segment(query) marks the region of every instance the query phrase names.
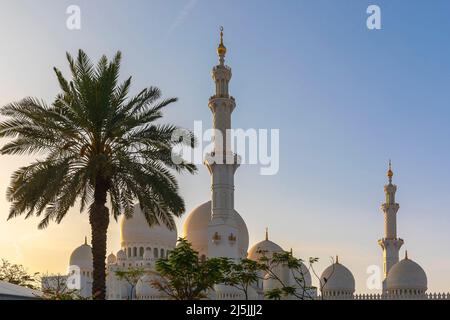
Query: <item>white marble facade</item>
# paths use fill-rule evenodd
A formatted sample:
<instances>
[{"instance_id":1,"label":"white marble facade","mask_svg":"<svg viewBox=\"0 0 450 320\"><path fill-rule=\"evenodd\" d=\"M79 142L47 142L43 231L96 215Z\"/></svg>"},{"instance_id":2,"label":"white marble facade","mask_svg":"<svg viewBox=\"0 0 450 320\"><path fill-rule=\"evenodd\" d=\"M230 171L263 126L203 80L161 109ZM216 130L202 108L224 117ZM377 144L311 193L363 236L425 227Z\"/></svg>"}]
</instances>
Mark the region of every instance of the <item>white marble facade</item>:
<instances>
[{"instance_id":1,"label":"white marble facade","mask_svg":"<svg viewBox=\"0 0 450 320\"><path fill-rule=\"evenodd\" d=\"M237 261L242 258L258 259L258 250L265 250L270 255L285 249L271 241L266 232L266 238L249 249L249 236L246 224L243 218L234 208L234 175L238 167L238 156L233 154L230 148L216 139L213 153L207 156L205 164L211 174L211 199L195 208L187 215L180 236L187 238L199 253L201 258L214 257L229 257ZM399 251L404 241L397 237L396 216L400 206L395 201L396 187L392 182L393 172L389 163L388 176L388 183L385 187L386 202L382 206L385 224L384 237L378 241L383 251L384 280L382 293L374 295L355 295L355 280L350 270L338 260L324 270L320 279L320 298L329 299L417 299L438 298L435 294L427 294L427 278L423 269L406 255L404 259L399 262ZM107 259L107 299L131 299L130 285L116 278L115 271L137 266L145 268L148 272L138 283L133 298L145 300L164 299L164 295L149 285L151 279L159 276L153 271L156 259L166 257L176 244L177 238L177 230L171 231L162 225L149 228L138 204L136 205L133 218L121 220L121 249L115 254L111 253ZM212 76L215 86L215 91L208 104L213 116L213 126L226 136L226 129L231 129L231 115L236 106L236 101L229 93L229 84L232 75L231 68L225 65L225 57L227 50L223 42L223 32L217 50L219 62L212 70ZM80 289L86 296L92 285L92 256L89 245L85 243L74 251L70 259L69 274L76 288ZM242 293L231 287L220 285L210 295L210 299L243 299ZM255 283L250 293L250 299L263 299L265 291L276 287L278 283L274 280L266 279ZM286 269L280 268L279 275L287 283L294 283L292 276ZM311 286L311 275L307 267L303 265L304 276L306 285ZM315 290L308 293L311 298L319 298ZM227 157L235 160L225 163L219 162ZM446 300L449 295L443 295L438 297Z\"/></svg>"}]
</instances>

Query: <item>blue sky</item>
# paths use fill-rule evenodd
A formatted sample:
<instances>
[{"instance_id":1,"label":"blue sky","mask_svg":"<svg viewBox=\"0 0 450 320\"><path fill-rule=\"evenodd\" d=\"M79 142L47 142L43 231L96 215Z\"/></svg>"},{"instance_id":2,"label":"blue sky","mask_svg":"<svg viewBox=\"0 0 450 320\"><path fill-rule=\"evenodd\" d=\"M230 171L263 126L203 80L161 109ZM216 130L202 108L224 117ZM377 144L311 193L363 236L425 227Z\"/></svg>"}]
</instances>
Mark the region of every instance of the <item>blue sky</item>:
<instances>
[{"instance_id":1,"label":"blue sky","mask_svg":"<svg viewBox=\"0 0 450 320\"><path fill-rule=\"evenodd\" d=\"M58 91L52 68L56 66L67 72L65 54L83 48L94 60L104 53L110 56L117 50L123 51L122 76L133 75L135 91L150 85L157 85L166 96L177 96L180 100L167 114L166 120L192 129L194 120L203 120L205 125L212 122L207 100L214 90L210 72L217 59L215 52L218 40L218 26L224 25L227 63L234 69L230 89L238 104L233 117L233 127L280 129L280 172L274 176L261 176L257 166L242 166L236 173L236 207L247 222L252 243L263 239L265 226L269 226L271 240L303 257L316 256L322 259L317 268L320 273L328 262L328 257L339 253L341 262L350 268L355 275L358 291L365 291L366 267L372 264L382 265L381 250L376 243L383 233L383 217L379 208L384 196L383 191L387 161L392 158L398 192L398 235L403 238L410 257L422 265L428 274L430 289L438 291L450 290L450 254L447 247L450 242L450 179L449 118L450 84L449 1L326 1L322 0L298 1L120 1L116 0L78 1L33 1L17 0L3 3L0 15L0 34L2 54L0 61L0 105L31 95L51 101ZM51 262L50 271L64 271L70 251L81 242L88 230L87 219L75 214L59 226L51 226L48 231L35 231L36 220L0 222L0 255L26 264L40 271L47 266L35 260L39 257ZM201 168L198 175L179 177L188 210L209 199L209 177L206 168ZM33 158L2 157L1 161L0 192L4 192L13 169ZM72 32L66 28L66 7L75 3L81 7L82 30ZM366 8L371 4L379 5L382 13L382 30L369 31L366 27ZM112 225L110 233L109 248L115 251L119 248L117 225ZM1 197L0 207L6 219L8 204ZM60 240L60 248L49 245L56 237ZM11 234L21 234L20 240L12 239Z\"/></svg>"}]
</instances>

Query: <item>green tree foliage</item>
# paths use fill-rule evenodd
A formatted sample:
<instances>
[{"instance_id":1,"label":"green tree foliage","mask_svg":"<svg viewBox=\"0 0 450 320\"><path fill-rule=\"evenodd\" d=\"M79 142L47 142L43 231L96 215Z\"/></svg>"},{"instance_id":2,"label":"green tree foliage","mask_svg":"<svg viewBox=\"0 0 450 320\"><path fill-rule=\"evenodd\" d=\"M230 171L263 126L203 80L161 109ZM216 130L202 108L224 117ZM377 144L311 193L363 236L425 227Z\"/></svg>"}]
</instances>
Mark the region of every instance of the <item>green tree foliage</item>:
<instances>
[{"instance_id":1,"label":"green tree foliage","mask_svg":"<svg viewBox=\"0 0 450 320\"><path fill-rule=\"evenodd\" d=\"M142 268L136 267L132 267L125 270L119 270L115 271L116 276L121 280L123 280L127 282L130 286L130 298L132 301L135 297L135 289L138 282L141 277L145 274L145 270Z\"/></svg>"},{"instance_id":2,"label":"green tree foliage","mask_svg":"<svg viewBox=\"0 0 450 320\"><path fill-rule=\"evenodd\" d=\"M271 279L277 284L276 288L266 291L265 294L266 298L278 300L284 297L294 298L300 300L307 300L314 299L310 291L316 289L316 287L308 285L305 280L305 275L308 269L314 274L316 274L312 265L317 262L319 258L309 258L309 266L307 270L302 259L296 258L291 251L277 252L269 255L264 251L259 251L260 255L259 266L263 273L265 279ZM290 276L287 280L281 276L279 271L284 268L287 270Z\"/></svg>"},{"instance_id":3,"label":"green tree foliage","mask_svg":"<svg viewBox=\"0 0 450 320\"><path fill-rule=\"evenodd\" d=\"M43 292L42 299L47 300L87 300L87 298L82 297L77 289L69 289L67 285L67 276L63 276L59 274L47 274L41 277L41 291Z\"/></svg>"},{"instance_id":4,"label":"green tree foliage","mask_svg":"<svg viewBox=\"0 0 450 320\"><path fill-rule=\"evenodd\" d=\"M223 273L223 284L229 285L238 289L244 294L245 300L249 300L249 291L251 287L255 285L257 281L261 279L260 274L261 267L259 263L255 261L248 259L243 259L236 263L230 260L225 260L222 267Z\"/></svg>"},{"instance_id":5,"label":"green tree foliage","mask_svg":"<svg viewBox=\"0 0 450 320\"><path fill-rule=\"evenodd\" d=\"M54 69L61 91L50 105L38 99L29 97L1 108L0 137L11 139L0 150L3 155L33 154L43 156L28 166L22 167L13 173L7 192L7 199L12 203L8 219L22 215L43 217L38 228L46 228L51 220L60 223L72 206L79 202L81 212L88 211L92 234L93 272L93 299L105 299L105 267L107 232L111 214L115 220L122 212L128 218L132 216L134 204L137 199L149 225L163 223L171 229L175 227L174 218L184 214L185 208L173 171L194 173L197 169L193 164L187 163L180 158L173 159L172 148L181 144L193 146L194 140L191 132L181 131L176 126L154 123L162 118L163 109L175 102L177 98L161 99L161 91L155 87L144 88L137 95L129 97L131 77L119 84L121 53L117 53L110 62L104 55L95 66L81 49L75 59L68 53L67 58L71 73L71 79L67 80L59 69ZM174 134L181 138L173 139Z\"/></svg>"},{"instance_id":6,"label":"green tree foliage","mask_svg":"<svg viewBox=\"0 0 450 320\"><path fill-rule=\"evenodd\" d=\"M223 269L224 260L219 258L203 259L199 259L198 252L195 251L187 240L180 238L176 247L169 253L168 258L156 260L156 271L160 274L160 279L152 281L151 285L171 298L177 300L197 300L206 298L209 290L213 290L215 284L221 283L223 276Z\"/></svg>"},{"instance_id":7,"label":"green tree foliage","mask_svg":"<svg viewBox=\"0 0 450 320\"><path fill-rule=\"evenodd\" d=\"M21 265L17 264L13 264L2 258L2 262L0 266L0 281L3 281L32 289L37 289L38 285L37 284L38 278L39 273L29 274L25 268Z\"/></svg>"}]
</instances>

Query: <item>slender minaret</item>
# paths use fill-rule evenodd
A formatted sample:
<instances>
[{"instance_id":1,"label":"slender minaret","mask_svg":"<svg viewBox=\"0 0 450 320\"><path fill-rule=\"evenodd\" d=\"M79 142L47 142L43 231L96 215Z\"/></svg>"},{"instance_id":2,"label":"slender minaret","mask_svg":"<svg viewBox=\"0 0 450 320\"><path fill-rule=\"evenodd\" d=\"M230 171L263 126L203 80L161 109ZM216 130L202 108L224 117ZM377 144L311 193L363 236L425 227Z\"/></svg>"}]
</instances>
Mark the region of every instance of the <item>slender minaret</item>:
<instances>
[{"instance_id":1,"label":"slender minaret","mask_svg":"<svg viewBox=\"0 0 450 320\"><path fill-rule=\"evenodd\" d=\"M220 43L217 49L217 53L219 58L219 64L214 67L212 71L212 77L215 83L215 93L209 100L208 106L211 110L213 115L214 137L214 150L206 156L205 163L211 175L211 189L212 213L211 220L208 227L208 235L211 240L208 246L208 257L226 257L236 259L240 257L237 243L238 233L236 218L236 214L234 210L234 174L239 165L239 157L232 152L230 144L231 115L235 107L235 99L229 95L228 86L232 75L231 68L225 65L225 57L227 50L223 42L223 29L221 26L220 39Z\"/></svg>"},{"instance_id":2,"label":"slender minaret","mask_svg":"<svg viewBox=\"0 0 450 320\"><path fill-rule=\"evenodd\" d=\"M385 230L384 238L380 239L378 242L383 251L383 268L384 272L383 289L383 293L386 289L386 279L391 267L399 261L399 251L403 243L403 239L397 237L397 229L396 216L399 209L399 204L395 202L395 194L397 189L396 185L392 184L393 171L392 170L391 161L389 161L389 168L387 172L388 184L384 186L386 201L380 206L384 214Z\"/></svg>"}]
</instances>

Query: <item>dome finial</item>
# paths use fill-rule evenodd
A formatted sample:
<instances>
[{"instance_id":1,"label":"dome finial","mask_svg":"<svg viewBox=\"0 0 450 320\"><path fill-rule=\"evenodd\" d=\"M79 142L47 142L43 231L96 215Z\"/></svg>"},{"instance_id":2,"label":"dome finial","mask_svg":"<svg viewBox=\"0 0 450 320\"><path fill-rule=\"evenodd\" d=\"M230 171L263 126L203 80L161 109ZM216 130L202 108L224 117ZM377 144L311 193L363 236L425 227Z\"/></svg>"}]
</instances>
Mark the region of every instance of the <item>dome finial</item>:
<instances>
[{"instance_id":1,"label":"dome finial","mask_svg":"<svg viewBox=\"0 0 450 320\"><path fill-rule=\"evenodd\" d=\"M227 50L225 46L224 47L223 38L223 31L224 29L222 25L220 28L220 43L217 49L217 53L222 59L225 55Z\"/></svg>"},{"instance_id":2,"label":"dome finial","mask_svg":"<svg viewBox=\"0 0 450 320\"><path fill-rule=\"evenodd\" d=\"M85 236L85 243L83 244L87 245L87 236Z\"/></svg>"},{"instance_id":3,"label":"dome finial","mask_svg":"<svg viewBox=\"0 0 450 320\"><path fill-rule=\"evenodd\" d=\"M336 259L335 263L338 264L339 264L339 259L338 255L336 255Z\"/></svg>"},{"instance_id":4,"label":"dome finial","mask_svg":"<svg viewBox=\"0 0 450 320\"><path fill-rule=\"evenodd\" d=\"M391 160L389 160L389 162L387 174L390 184L392 182L392 178L394 174L393 175Z\"/></svg>"},{"instance_id":5,"label":"dome finial","mask_svg":"<svg viewBox=\"0 0 450 320\"><path fill-rule=\"evenodd\" d=\"M269 239L268 234L268 227L266 227L265 236L265 240L267 241Z\"/></svg>"},{"instance_id":6,"label":"dome finial","mask_svg":"<svg viewBox=\"0 0 450 320\"><path fill-rule=\"evenodd\" d=\"M407 261L408 257L408 252L409 251L405 250L405 258Z\"/></svg>"}]
</instances>

